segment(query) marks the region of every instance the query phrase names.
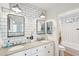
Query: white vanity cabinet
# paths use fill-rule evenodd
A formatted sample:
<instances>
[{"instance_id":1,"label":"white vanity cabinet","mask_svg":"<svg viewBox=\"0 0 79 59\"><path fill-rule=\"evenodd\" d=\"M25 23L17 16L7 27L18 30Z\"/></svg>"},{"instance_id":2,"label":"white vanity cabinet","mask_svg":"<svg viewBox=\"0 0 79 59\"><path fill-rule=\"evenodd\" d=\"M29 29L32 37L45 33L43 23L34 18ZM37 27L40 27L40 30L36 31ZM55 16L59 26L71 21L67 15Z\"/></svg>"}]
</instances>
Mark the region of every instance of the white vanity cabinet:
<instances>
[{"instance_id":1,"label":"white vanity cabinet","mask_svg":"<svg viewBox=\"0 0 79 59\"><path fill-rule=\"evenodd\" d=\"M9 56L54 56L54 50L53 43L49 43L47 44L46 44L36 47L28 49L24 51L19 52L11 55Z\"/></svg>"},{"instance_id":2,"label":"white vanity cabinet","mask_svg":"<svg viewBox=\"0 0 79 59\"><path fill-rule=\"evenodd\" d=\"M46 47L47 51L47 56L54 56L54 48L53 43L49 43L51 44L48 44L47 49Z\"/></svg>"},{"instance_id":3,"label":"white vanity cabinet","mask_svg":"<svg viewBox=\"0 0 79 59\"><path fill-rule=\"evenodd\" d=\"M46 44L40 47L42 48L39 50L38 56L54 56L54 52L53 43L48 43L50 44Z\"/></svg>"}]
</instances>

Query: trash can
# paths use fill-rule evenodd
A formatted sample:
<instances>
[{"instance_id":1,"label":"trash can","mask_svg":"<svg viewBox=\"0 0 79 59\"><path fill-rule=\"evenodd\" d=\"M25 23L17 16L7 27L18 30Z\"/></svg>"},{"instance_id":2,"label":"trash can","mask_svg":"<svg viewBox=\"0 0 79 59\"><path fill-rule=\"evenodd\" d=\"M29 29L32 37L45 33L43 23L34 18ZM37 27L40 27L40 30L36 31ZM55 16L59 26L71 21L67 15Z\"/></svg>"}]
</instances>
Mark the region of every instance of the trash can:
<instances>
[{"instance_id":1,"label":"trash can","mask_svg":"<svg viewBox=\"0 0 79 59\"><path fill-rule=\"evenodd\" d=\"M64 56L65 47L61 45L59 45L59 56Z\"/></svg>"}]
</instances>

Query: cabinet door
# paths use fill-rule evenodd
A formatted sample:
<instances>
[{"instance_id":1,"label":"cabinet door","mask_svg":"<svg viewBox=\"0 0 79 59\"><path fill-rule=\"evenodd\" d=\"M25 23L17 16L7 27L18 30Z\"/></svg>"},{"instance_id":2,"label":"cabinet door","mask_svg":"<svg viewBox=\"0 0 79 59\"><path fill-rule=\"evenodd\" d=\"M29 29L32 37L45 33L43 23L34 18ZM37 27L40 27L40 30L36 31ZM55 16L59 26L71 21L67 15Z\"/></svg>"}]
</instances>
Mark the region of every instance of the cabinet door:
<instances>
[{"instance_id":1,"label":"cabinet door","mask_svg":"<svg viewBox=\"0 0 79 59\"><path fill-rule=\"evenodd\" d=\"M51 44L48 44L47 48L48 56L54 56L54 48L53 43L49 43Z\"/></svg>"},{"instance_id":2,"label":"cabinet door","mask_svg":"<svg viewBox=\"0 0 79 59\"><path fill-rule=\"evenodd\" d=\"M47 49L47 45L43 45L42 47L41 45L38 55L41 56L47 56L48 55L47 52L48 54Z\"/></svg>"},{"instance_id":3,"label":"cabinet door","mask_svg":"<svg viewBox=\"0 0 79 59\"><path fill-rule=\"evenodd\" d=\"M43 45L39 53L39 55L46 56L54 56L54 54L53 43L48 43L50 44Z\"/></svg>"},{"instance_id":4,"label":"cabinet door","mask_svg":"<svg viewBox=\"0 0 79 59\"><path fill-rule=\"evenodd\" d=\"M8 56L25 56L25 51L23 51L21 52L15 53L11 55Z\"/></svg>"}]
</instances>

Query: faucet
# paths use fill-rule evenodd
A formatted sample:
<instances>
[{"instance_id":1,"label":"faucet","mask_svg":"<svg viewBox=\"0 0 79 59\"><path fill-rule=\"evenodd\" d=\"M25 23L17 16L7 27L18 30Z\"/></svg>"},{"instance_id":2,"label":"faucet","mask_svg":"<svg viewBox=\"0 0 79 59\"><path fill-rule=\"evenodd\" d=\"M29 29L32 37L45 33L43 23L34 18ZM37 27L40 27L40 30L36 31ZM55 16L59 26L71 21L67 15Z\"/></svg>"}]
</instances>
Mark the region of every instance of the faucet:
<instances>
[{"instance_id":1,"label":"faucet","mask_svg":"<svg viewBox=\"0 0 79 59\"><path fill-rule=\"evenodd\" d=\"M31 35L28 37L26 38L29 39L33 40L33 35L31 31Z\"/></svg>"}]
</instances>

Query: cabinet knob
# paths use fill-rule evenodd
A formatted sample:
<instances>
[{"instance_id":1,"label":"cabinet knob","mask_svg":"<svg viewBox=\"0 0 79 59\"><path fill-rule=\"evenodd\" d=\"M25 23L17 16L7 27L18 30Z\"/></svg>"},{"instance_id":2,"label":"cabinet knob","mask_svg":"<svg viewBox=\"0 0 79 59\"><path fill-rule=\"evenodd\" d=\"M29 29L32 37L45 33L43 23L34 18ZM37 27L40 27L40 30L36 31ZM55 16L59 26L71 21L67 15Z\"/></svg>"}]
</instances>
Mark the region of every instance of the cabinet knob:
<instances>
[{"instance_id":1,"label":"cabinet knob","mask_svg":"<svg viewBox=\"0 0 79 59\"><path fill-rule=\"evenodd\" d=\"M25 57L27 55L25 52Z\"/></svg>"},{"instance_id":2,"label":"cabinet knob","mask_svg":"<svg viewBox=\"0 0 79 59\"><path fill-rule=\"evenodd\" d=\"M47 46L43 47L46 48L46 47Z\"/></svg>"},{"instance_id":3,"label":"cabinet knob","mask_svg":"<svg viewBox=\"0 0 79 59\"><path fill-rule=\"evenodd\" d=\"M47 52L50 53L50 51Z\"/></svg>"},{"instance_id":4,"label":"cabinet knob","mask_svg":"<svg viewBox=\"0 0 79 59\"><path fill-rule=\"evenodd\" d=\"M37 54L36 56L38 56Z\"/></svg>"},{"instance_id":5,"label":"cabinet knob","mask_svg":"<svg viewBox=\"0 0 79 59\"><path fill-rule=\"evenodd\" d=\"M76 28L76 30L79 30L79 28Z\"/></svg>"},{"instance_id":6,"label":"cabinet knob","mask_svg":"<svg viewBox=\"0 0 79 59\"><path fill-rule=\"evenodd\" d=\"M38 51L38 49L35 50Z\"/></svg>"}]
</instances>

